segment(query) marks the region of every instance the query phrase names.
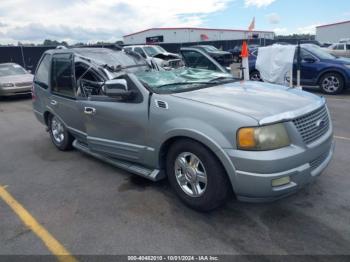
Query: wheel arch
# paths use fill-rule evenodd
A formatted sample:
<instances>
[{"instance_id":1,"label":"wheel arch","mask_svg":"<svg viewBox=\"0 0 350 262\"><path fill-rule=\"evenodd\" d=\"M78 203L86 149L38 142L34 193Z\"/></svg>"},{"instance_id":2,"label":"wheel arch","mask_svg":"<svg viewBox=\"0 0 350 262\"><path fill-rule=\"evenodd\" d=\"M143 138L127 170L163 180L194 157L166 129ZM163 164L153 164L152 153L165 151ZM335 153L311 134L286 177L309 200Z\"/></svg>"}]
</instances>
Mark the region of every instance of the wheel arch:
<instances>
[{"instance_id":1,"label":"wheel arch","mask_svg":"<svg viewBox=\"0 0 350 262\"><path fill-rule=\"evenodd\" d=\"M43 115L44 116L44 120L47 127L49 126L49 118L52 114L53 115L50 111L45 111Z\"/></svg>"},{"instance_id":2,"label":"wheel arch","mask_svg":"<svg viewBox=\"0 0 350 262\"><path fill-rule=\"evenodd\" d=\"M325 70L321 72L320 73L317 78L316 84L320 84L320 82L323 76L329 73L335 73L339 74L342 78L344 82L345 86L346 84L346 80L345 73L338 69L327 69L329 70Z\"/></svg>"},{"instance_id":3,"label":"wheel arch","mask_svg":"<svg viewBox=\"0 0 350 262\"><path fill-rule=\"evenodd\" d=\"M158 159L160 168L164 170L166 161L167 153L171 146L171 145L180 140L189 139L194 141L202 145L212 152L217 159L221 164L226 172L226 174L230 180L233 191L236 192L235 184L236 185L235 181L236 173L235 168L232 162L228 156L222 148L214 141L208 137L203 134L199 133L187 132L182 131L181 134L173 134L164 139L159 149L158 155Z\"/></svg>"}]
</instances>

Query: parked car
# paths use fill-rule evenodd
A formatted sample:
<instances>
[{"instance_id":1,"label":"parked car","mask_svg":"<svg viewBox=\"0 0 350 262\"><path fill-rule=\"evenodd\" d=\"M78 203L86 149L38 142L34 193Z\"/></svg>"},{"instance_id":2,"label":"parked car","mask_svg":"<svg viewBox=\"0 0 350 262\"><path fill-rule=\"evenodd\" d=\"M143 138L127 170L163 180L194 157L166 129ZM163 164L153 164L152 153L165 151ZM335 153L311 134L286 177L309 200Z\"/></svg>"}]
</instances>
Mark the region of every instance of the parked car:
<instances>
[{"instance_id":1,"label":"parked car","mask_svg":"<svg viewBox=\"0 0 350 262\"><path fill-rule=\"evenodd\" d=\"M336 57L326 52L320 47L310 44L303 44L301 47L301 85L306 86L319 86L322 92L329 94L339 94L345 89L350 87L350 59ZM250 54L249 58L250 76L251 80L259 81L261 80L259 72L255 67L258 52L258 48ZM295 56L293 70L293 81L296 82L296 58Z\"/></svg>"},{"instance_id":2,"label":"parked car","mask_svg":"<svg viewBox=\"0 0 350 262\"><path fill-rule=\"evenodd\" d=\"M182 201L191 207L200 210L211 210L223 204L233 192L239 200L256 202L274 200L291 194L315 179L326 168L333 154L333 129L325 99L306 92L275 85L248 81L244 82L234 78L215 60L199 49L193 48L180 49L186 67L169 71L152 69L139 55L106 49L85 49L47 50L42 57L35 75L33 109L38 120L45 125L55 146L60 150L68 150L73 147L97 158L151 180L156 181L167 177L171 186Z\"/></svg>"},{"instance_id":3,"label":"parked car","mask_svg":"<svg viewBox=\"0 0 350 262\"><path fill-rule=\"evenodd\" d=\"M179 55L174 53L167 52L165 49L160 46L156 45L135 45L133 46L128 46L124 47L125 52L126 51L133 51L139 54L148 61L150 62L152 60L156 62L159 66L166 69L170 69L177 68L181 66L181 60Z\"/></svg>"},{"instance_id":4,"label":"parked car","mask_svg":"<svg viewBox=\"0 0 350 262\"><path fill-rule=\"evenodd\" d=\"M331 45L327 48L324 49L325 51L338 57L345 57L350 58L350 42L346 42L348 43L336 43Z\"/></svg>"},{"instance_id":5,"label":"parked car","mask_svg":"<svg viewBox=\"0 0 350 262\"><path fill-rule=\"evenodd\" d=\"M221 65L225 67L229 67L233 62L233 58L231 53L226 51L223 51L218 49L214 46L210 45L195 45L197 46L193 46L190 48L195 48L200 50L206 53L213 58Z\"/></svg>"},{"instance_id":6,"label":"parked car","mask_svg":"<svg viewBox=\"0 0 350 262\"><path fill-rule=\"evenodd\" d=\"M242 61L241 56L242 49L242 45L238 45L236 46L232 49L231 49L227 51L230 52L233 56L233 62L238 63L240 63ZM260 45L252 44L250 45L248 45L248 50L252 50L258 48L259 46Z\"/></svg>"},{"instance_id":7,"label":"parked car","mask_svg":"<svg viewBox=\"0 0 350 262\"><path fill-rule=\"evenodd\" d=\"M2 63L0 66L0 96L10 96L24 94L30 94L32 86L33 79L33 75L31 74L18 64L12 63Z\"/></svg>"}]
</instances>

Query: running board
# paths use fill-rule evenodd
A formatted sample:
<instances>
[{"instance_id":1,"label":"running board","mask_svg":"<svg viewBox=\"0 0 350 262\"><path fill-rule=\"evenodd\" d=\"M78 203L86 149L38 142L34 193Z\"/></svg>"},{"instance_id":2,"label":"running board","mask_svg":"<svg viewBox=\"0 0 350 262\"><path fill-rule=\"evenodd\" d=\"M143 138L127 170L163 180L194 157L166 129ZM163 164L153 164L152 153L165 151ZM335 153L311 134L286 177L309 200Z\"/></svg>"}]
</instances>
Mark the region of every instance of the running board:
<instances>
[{"instance_id":1,"label":"running board","mask_svg":"<svg viewBox=\"0 0 350 262\"><path fill-rule=\"evenodd\" d=\"M157 181L162 179L165 178L165 174L159 170L157 169L152 170L144 167L140 165L136 164L126 161L112 158L93 152L85 145L81 143L80 144L77 140L73 140L73 147L80 151L84 153L92 156L96 158L112 165L118 168L120 168L153 181Z\"/></svg>"}]
</instances>

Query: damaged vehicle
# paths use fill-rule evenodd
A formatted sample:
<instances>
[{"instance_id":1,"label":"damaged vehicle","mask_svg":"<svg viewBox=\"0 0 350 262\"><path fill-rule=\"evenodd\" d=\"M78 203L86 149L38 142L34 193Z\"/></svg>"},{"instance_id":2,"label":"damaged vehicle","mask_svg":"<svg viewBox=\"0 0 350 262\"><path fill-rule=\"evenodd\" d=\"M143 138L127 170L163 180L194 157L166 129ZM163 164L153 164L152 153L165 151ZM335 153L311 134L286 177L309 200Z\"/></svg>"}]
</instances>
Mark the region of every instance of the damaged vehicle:
<instances>
[{"instance_id":1,"label":"damaged vehicle","mask_svg":"<svg viewBox=\"0 0 350 262\"><path fill-rule=\"evenodd\" d=\"M181 60L180 56L174 53L170 53L165 50L165 49L158 45L137 45L133 46L128 46L124 47L125 52L132 51L133 51L139 54L144 58L150 63L153 61L159 66L164 69L169 70L182 66Z\"/></svg>"},{"instance_id":2,"label":"damaged vehicle","mask_svg":"<svg viewBox=\"0 0 350 262\"><path fill-rule=\"evenodd\" d=\"M239 200L256 202L274 200L290 195L314 180L326 168L333 154L333 129L325 99L303 91L281 86L235 79L219 64L204 52L193 48L182 48L181 53L187 66L169 71L155 69L137 54L100 48L96 49L83 49L47 50L42 57L34 77L33 110L38 120L45 125L55 146L60 150L68 150L74 148L110 164L154 181L167 178L172 188L183 202L195 209L205 211L214 209L225 203L234 194Z\"/></svg>"},{"instance_id":3,"label":"damaged vehicle","mask_svg":"<svg viewBox=\"0 0 350 262\"><path fill-rule=\"evenodd\" d=\"M193 46L190 48L195 48L200 50L204 52L213 58L221 65L227 68L229 68L232 63L234 62L233 55L229 52L220 50L214 46L210 45L195 45L197 46Z\"/></svg>"}]
</instances>

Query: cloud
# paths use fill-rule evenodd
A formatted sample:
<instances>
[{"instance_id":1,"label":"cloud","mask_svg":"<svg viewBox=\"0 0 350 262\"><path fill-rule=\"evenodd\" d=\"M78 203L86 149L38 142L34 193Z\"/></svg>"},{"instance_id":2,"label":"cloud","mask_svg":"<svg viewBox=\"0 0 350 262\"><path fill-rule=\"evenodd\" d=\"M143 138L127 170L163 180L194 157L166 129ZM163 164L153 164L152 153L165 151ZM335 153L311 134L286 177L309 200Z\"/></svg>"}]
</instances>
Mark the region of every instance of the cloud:
<instances>
[{"instance_id":1,"label":"cloud","mask_svg":"<svg viewBox=\"0 0 350 262\"><path fill-rule=\"evenodd\" d=\"M267 18L269 23L275 25L280 23L280 16L276 13L272 13L267 15L266 14L266 18Z\"/></svg>"},{"instance_id":2,"label":"cloud","mask_svg":"<svg viewBox=\"0 0 350 262\"><path fill-rule=\"evenodd\" d=\"M304 34L315 34L316 32L316 27L321 24L313 24L311 25L310 25L302 27L297 28L297 33Z\"/></svg>"},{"instance_id":3,"label":"cloud","mask_svg":"<svg viewBox=\"0 0 350 262\"><path fill-rule=\"evenodd\" d=\"M273 31L274 31L276 35L287 35L288 33L288 29L284 27L282 28L274 28Z\"/></svg>"},{"instance_id":4,"label":"cloud","mask_svg":"<svg viewBox=\"0 0 350 262\"><path fill-rule=\"evenodd\" d=\"M68 40L69 42L94 41L113 39L120 39L123 34L127 34L152 27L187 26L197 26L201 25L208 15L225 9L232 0L201 0L200 2L195 0L176 0L171 3L160 0L147 1L141 0L135 0L131 1L127 0L77 0L73 1L69 0L38 0L34 1L22 0L14 0L1 3L0 12L2 22L8 25L3 33L14 42L23 41L41 42L45 39L50 38L60 40ZM17 8L20 6L26 8Z\"/></svg>"},{"instance_id":5,"label":"cloud","mask_svg":"<svg viewBox=\"0 0 350 262\"><path fill-rule=\"evenodd\" d=\"M276 0L245 0L245 5L246 7L253 6L257 7L259 8L268 6L274 2Z\"/></svg>"}]
</instances>

